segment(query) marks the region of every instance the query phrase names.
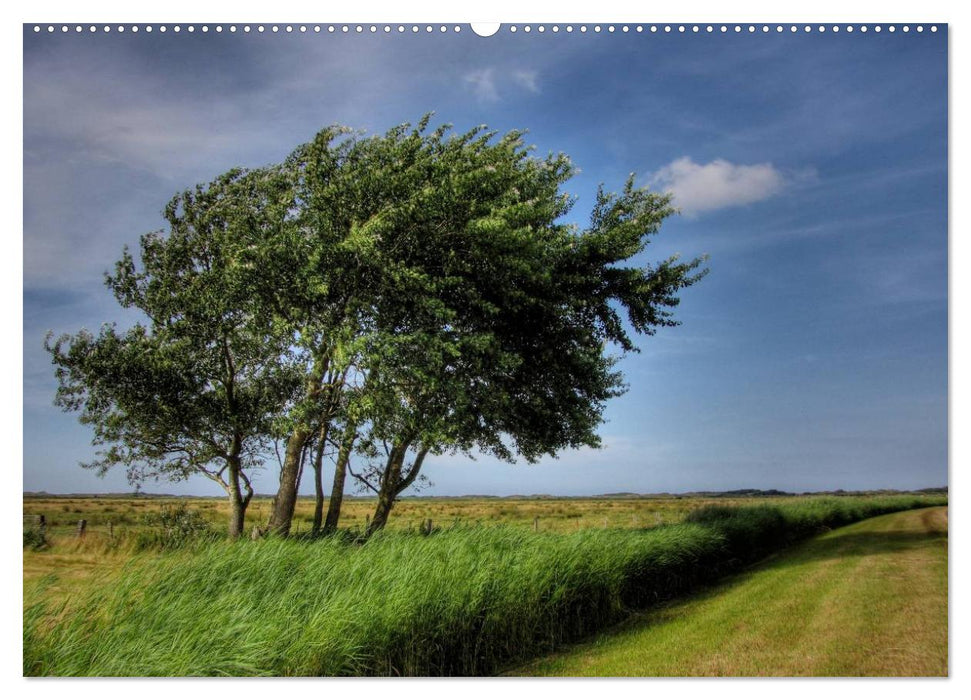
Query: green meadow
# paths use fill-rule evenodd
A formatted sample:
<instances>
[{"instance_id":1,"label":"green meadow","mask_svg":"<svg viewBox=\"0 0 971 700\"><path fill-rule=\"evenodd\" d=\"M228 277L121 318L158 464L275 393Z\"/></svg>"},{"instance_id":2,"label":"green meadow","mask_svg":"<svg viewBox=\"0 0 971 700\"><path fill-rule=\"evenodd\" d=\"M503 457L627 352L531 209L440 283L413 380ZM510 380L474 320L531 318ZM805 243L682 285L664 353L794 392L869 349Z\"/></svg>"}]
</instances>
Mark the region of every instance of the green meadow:
<instances>
[{"instance_id":1,"label":"green meadow","mask_svg":"<svg viewBox=\"0 0 971 700\"><path fill-rule=\"evenodd\" d=\"M947 504L945 496L899 495L895 496L788 498L765 503L748 498L749 505L704 505L660 524L636 523L626 516L623 527L590 520L584 528L544 528L531 517L524 522L444 522L429 533L409 528L383 530L363 543L349 531L333 537L200 542L180 548L132 552L105 542L70 542L68 536L45 550L25 550L24 673L30 676L323 676L368 675L386 676L493 675L550 653L712 583L794 543L846 525L885 514ZM747 622L745 608L739 609L738 623Z\"/></svg>"}]
</instances>

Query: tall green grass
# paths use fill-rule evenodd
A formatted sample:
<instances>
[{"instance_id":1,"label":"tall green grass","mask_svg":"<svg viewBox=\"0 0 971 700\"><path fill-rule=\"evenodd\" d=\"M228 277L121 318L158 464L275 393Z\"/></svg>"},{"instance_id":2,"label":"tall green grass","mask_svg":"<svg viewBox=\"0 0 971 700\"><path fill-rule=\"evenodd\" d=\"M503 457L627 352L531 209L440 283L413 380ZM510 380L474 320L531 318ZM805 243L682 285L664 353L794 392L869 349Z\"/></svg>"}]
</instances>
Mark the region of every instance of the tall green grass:
<instances>
[{"instance_id":1,"label":"tall green grass","mask_svg":"<svg viewBox=\"0 0 971 700\"><path fill-rule=\"evenodd\" d=\"M276 540L215 544L204 549L135 559L114 584L54 609L39 589L24 593L24 675L166 676L261 675L486 675L616 622L630 610L680 593L815 532L883 513L945 503L947 498L903 497L814 499L777 507L711 508L694 512L686 523L643 530L586 530L567 535L535 533L509 528L455 528L426 536L401 532L379 533L361 547L336 538L313 541Z\"/></svg>"}]
</instances>

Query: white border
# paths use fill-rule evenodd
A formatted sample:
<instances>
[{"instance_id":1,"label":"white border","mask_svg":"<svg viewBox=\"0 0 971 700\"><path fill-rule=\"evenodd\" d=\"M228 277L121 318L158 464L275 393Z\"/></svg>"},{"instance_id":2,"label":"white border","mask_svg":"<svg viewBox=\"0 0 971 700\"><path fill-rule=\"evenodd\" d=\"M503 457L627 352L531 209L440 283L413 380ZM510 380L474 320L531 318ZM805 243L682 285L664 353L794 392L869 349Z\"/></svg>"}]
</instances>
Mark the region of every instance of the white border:
<instances>
[{"instance_id":1,"label":"white border","mask_svg":"<svg viewBox=\"0 0 971 700\"><path fill-rule=\"evenodd\" d=\"M0 282L3 286L2 321L9 337L0 347L7 372L22 365L22 22L104 23L209 22L223 16L238 22L303 22L326 19L329 23L429 23L505 20L509 23L634 23L639 20L651 23L814 23L907 22L950 23L950 125L966 115L966 50L958 39L965 28L954 3L936 1L865 3L825 0L805 4L744 1L651 4L604 0L583 4L562 2L549 6L512 0L491 0L486 4L431 2L314 3L277 0L272 3L241 0L224 9L207 8L197 1L175 0L154 5L89 1L82 5L76 2L37 2L5 10L3 45L7 122L4 132L4 186L8 231L0 239ZM52 698L80 692L129 699L134 695L160 698L176 692L193 696L228 691L247 699L273 693L336 693L362 697L393 694L397 697L444 698L459 694L468 699L512 694L518 697L587 695L604 691L623 697L725 694L756 698L779 696L816 699L819 694L912 698L915 693L926 692L945 697L967 694L965 640L967 598L952 598L950 681L742 681L646 680L536 681L499 679L486 681L414 680L381 685L389 681L324 681L327 686L276 686L287 681L234 680L231 691L204 680L149 682L130 680L106 681L22 680L20 667L21 583L10 565L5 585L3 676L16 697ZM952 199L950 225L950 415L951 465L962 465L968 453L966 436L953 427L966 424L966 375L959 360L967 353L967 283L959 276L967 261L967 245L960 234L966 205L960 197ZM16 377L5 385L2 421L7 468L16 472L17 487L22 487L22 384ZM956 128L950 128L950 192L964 192L961 166L967 163L967 150ZM5 554L11 562L22 555L13 546L22 488L7 489ZM952 546L951 591L957 591L966 580L966 560ZM951 498L960 497L960 470L950 469ZM963 518L951 509L952 528L957 530L956 542L963 541Z\"/></svg>"}]
</instances>

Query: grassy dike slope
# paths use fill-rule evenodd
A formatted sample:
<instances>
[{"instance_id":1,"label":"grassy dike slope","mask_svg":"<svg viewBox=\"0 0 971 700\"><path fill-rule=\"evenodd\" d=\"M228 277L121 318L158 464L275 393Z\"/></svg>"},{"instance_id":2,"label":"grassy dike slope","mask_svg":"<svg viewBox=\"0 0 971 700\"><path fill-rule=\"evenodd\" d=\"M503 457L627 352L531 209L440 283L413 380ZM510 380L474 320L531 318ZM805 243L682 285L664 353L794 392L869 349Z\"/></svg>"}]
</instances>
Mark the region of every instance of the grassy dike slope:
<instances>
[{"instance_id":1,"label":"grassy dike slope","mask_svg":"<svg viewBox=\"0 0 971 700\"><path fill-rule=\"evenodd\" d=\"M947 507L888 514L835 530L779 555L701 594L636 617L611 632L556 656L544 658L512 675L595 676L947 676L948 645L947 574Z\"/></svg>"}]
</instances>

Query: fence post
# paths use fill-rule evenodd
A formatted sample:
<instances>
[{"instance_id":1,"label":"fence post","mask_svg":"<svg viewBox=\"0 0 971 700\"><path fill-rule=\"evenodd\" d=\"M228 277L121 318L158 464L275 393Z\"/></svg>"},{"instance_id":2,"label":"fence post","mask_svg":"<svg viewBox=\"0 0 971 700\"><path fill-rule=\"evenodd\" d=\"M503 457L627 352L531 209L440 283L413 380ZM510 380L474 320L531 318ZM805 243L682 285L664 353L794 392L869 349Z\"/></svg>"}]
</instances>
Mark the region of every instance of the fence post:
<instances>
[{"instance_id":1,"label":"fence post","mask_svg":"<svg viewBox=\"0 0 971 700\"><path fill-rule=\"evenodd\" d=\"M533 528L534 532L538 532L539 530L539 518L538 516L534 516L533 524Z\"/></svg>"},{"instance_id":2,"label":"fence post","mask_svg":"<svg viewBox=\"0 0 971 700\"><path fill-rule=\"evenodd\" d=\"M46 530L47 524L45 515L41 514L42 515L38 515L38 528L40 536L42 540L46 537Z\"/></svg>"},{"instance_id":3,"label":"fence post","mask_svg":"<svg viewBox=\"0 0 971 700\"><path fill-rule=\"evenodd\" d=\"M113 533L113 522L109 520L108 524L109 530L109 537L112 541L114 536Z\"/></svg>"},{"instance_id":4,"label":"fence post","mask_svg":"<svg viewBox=\"0 0 971 700\"><path fill-rule=\"evenodd\" d=\"M77 537L84 540L86 533L86 524L87 524L85 519L78 520L77 531Z\"/></svg>"}]
</instances>

